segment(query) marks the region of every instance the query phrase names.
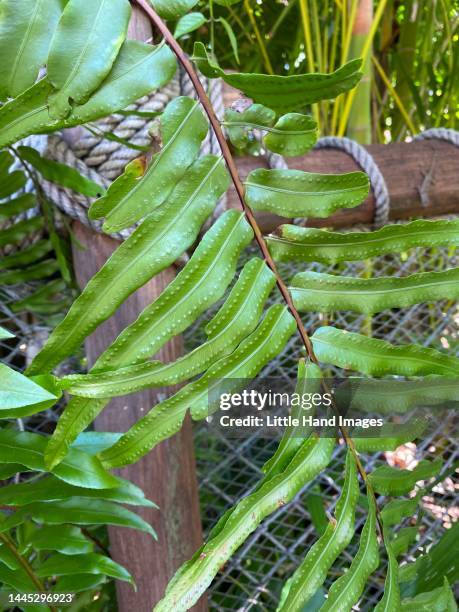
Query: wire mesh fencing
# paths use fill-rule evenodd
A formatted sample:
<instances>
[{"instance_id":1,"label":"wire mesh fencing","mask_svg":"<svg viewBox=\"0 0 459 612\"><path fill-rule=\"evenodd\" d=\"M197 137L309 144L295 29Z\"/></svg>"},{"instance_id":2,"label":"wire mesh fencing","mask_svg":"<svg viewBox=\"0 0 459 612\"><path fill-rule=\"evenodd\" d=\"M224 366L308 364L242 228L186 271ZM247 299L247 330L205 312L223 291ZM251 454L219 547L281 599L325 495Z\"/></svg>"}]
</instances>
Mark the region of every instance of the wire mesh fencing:
<instances>
[{"instance_id":1,"label":"wire mesh fencing","mask_svg":"<svg viewBox=\"0 0 459 612\"><path fill-rule=\"evenodd\" d=\"M216 577L209 591L210 609L221 611L275 610L283 586L318 537L313 518L314 500L320 499L327 513L332 513L342 484L344 453L342 447L337 447L330 465L315 481L308 484L292 502L278 509L253 533ZM196 451L203 525L206 534L224 512L253 489L262 476L261 467L274 452L277 441L264 439L258 432L242 440L229 439L210 431L202 422L195 427ZM459 311L457 303L442 301L416 305L408 308L386 310L372 317L340 311L329 314L313 313L304 317L305 328L312 333L319 326L328 324L352 331L368 334L397 344L416 343L441 349L452 354L459 353L458 333ZM458 518L459 510L458 486L450 475L459 458L456 437L456 422L439 422L430 436L405 447L405 462L410 465L422 458L442 457L444 478L422 501L423 510L419 539L412 548L425 550ZM51 317L31 313L17 307L22 299L36 290L39 284L29 283L0 288L0 324L16 334L16 338L0 340L0 360L20 370L27 364L41 345L62 312ZM302 269L353 276L403 276L417 272L447 269L458 265L456 249L448 248L413 249L408 252L375 258L369 262L349 263L330 266L311 264L280 265L280 269L285 280ZM298 337L293 336L281 354L264 369L261 376L281 378L290 384L295 380L298 358L303 351ZM362 504L357 515L357 531L350 546L334 565L324 586L325 590L350 564L358 545L358 533L364 521L365 509ZM384 584L384 560L378 571L374 573L357 608L361 610L372 610L381 595ZM44 433L52 433L60 407L17 422L19 427ZM186 332L185 339L188 349L196 346L204 337L202 318ZM365 457L365 464L369 471L391 458L380 454ZM67 371L81 368L81 354L63 366ZM217 305L205 315L206 320L217 310ZM332 367L331 374L344 374ZM404 559L413 558L410 550Z\"/></svg>"}]
</instances>

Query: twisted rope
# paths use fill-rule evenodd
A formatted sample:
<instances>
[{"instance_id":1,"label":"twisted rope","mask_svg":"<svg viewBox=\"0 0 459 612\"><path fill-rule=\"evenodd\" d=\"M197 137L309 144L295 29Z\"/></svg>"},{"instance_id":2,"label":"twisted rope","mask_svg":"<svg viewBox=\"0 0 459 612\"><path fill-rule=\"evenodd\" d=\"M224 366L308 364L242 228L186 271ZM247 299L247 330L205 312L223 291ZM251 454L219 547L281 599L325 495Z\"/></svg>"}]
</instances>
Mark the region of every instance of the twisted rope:
<instances>
[{"instance_id":1,"label":"twisted rope","mask_svg":"<svg viewBox=\"0 0 459 612\"><path fill-rule=\"evenodd\" d=\"M449 142L459 148L459 132L453 129L445 128L432 128L425 131L414 137L414 140L419 140L436 139L443 140Z\"/></svg>"}]
</instances>

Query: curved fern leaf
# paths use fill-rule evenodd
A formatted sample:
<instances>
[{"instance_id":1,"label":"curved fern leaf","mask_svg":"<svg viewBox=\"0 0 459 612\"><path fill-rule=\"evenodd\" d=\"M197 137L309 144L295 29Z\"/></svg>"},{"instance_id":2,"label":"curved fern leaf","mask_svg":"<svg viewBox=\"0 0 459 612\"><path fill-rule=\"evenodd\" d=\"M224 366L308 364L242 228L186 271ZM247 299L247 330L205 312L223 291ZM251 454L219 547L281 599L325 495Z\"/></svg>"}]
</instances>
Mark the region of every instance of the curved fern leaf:
<instances>
[{"instance_id":1,"label":"curved fern leaf","mask_svg":"<svg viewBox=\"0 0 459 612\"><path fill-rule=\"evenodd\" d=\"M186 386L173 396L167 399L153 409L116 442L114 446L103 451L100 456L104 466L117 467L133 463L159 443L179 430L188 409L194 419L203 419L216 409L209 403L215 381L234 378L234 387L241 387L241 379L253 378L265 364L280 352L295 329L295 321L286 308L280 305L274 305L268 311L263 321L255 331L245 339L232 354L216 362L199 380Z\"/></svg>"},{"instance_id":2,"label":"curved fern leaf","mask_svg":"<svg viewBox=\"0 0 459 612\"><path fill-rule=\"evenodd\" d=\"M302 444L306 436L305 428L301 427L302 436L296 435L295 428L287 428L285 429L281 440L273 456L263 465L262 470L265 474L265 478L269 478L283 470L293 457L295 453ZM298 364L297 384L295 390L298 395L303 395L307 393L315 393L320 391L320 381L322 377L320 368L312 363L306 363L302 358ZM292 415L296 416L294 409L292 407Z\"/></svg>"},{"instance_id":3,"label":"curved fern leaf","mask_svg":"<svg viewBox=\"0 0 459 612\"><path fill-rule=\"evenodd\" d=\"M164 19L177 19L183 16L197 4L198 0L151 0L151 3L156 12Z\"/></svg>"},{"instance_id":4,"label":"curved fern leaf","mask_svg":"<svg viewBox=\"0 0 459 612\"><path fill-rule=\"evenodd\" d=\"M339 175L309 173L297 170L274 170L256 169L249 174L245 182L247 204L255 210L266 211L285 217L327 217L340 208L357 206L367 197L369 187L368 178L362 171Z\"/></svg>"},{"instance_id":5,"label":"curved fern leaf","mask_svg":"<svg viewBox=\"0 0 459 612\"><path fill-rule=\"evenodd\" d=\"M231 141L236 146L241 148L247 145L249 140L247 131L258 130L266 133L263 139L263 143L269 150L287 157L302 155L314 146L317 139L317 126L312 117L298 113L291 113L281 116L276 122L276 113L270 109L259 104L253 104L241 113L231 109L226 109L224 125Z\"/></svg>"},{"instance_id":6,"label":"curved fern leaf","mask_svg":"<svg viewBox=\"0 0 459 612\"><path fill-rule=\"evenodd\" d=\"M376 515L375 504L372 496L368 493L368 515L361 534L359 548L347 572L336 581L332 585L328 593L328 597L325 603L321 608L321 612L331 611L350 612L362 593L369 577L376 569L379 564L379 548L376 533Z\"/></svg>"},{"instance_id":7,"label":"curved fern leaf","mask_svg":"<svg viewBox=\"0 0 459 612\"><path fill-rule=\"evenodd\" d=\"M47 79L57 91L51 95L47 103L51 119L62 119L70 114L72 104L81 104L87 101L93 91L95 91L110 71L126 35L131 12L129 3L125 0L92 0L89 4L84 0L70 0L63 11L52 40L47 61Z\"/></svg>"},{"instance_id":8,"label":"curved fern leaf","mask_svg":"<svg viewBox=\"0 0 459 612\"><path fill-rule=\"evenodd\" d=\"M398 564L395 552L394 552L392 543L389 538L389 532L385 528L384 533L384 543L388 560L388 568L385 581L384 589L384 593L382 598L375 608L374 612L395 612L400 610L400 589L398 579Z\"/></svg>"},{"instance_id":9,"label":"curved fern leaf","mask_svg":"<svg viewBox=\"0 0 459 612\"><path fill-rule=\"evenodd\" d=\"M207 326L206 330L211 332L209 340L176 361L166 364L159 362L148 362L111 371L85 375L71 375L64 378L62 382L69 393L80 396L101 398L128 394L149 387L177 384L202 372L223 356L231 353L244 338L256 327L265 302L275 283L274 275L262 260L254 258L245 265L238 280L225 303L214 318Z\"/></svg>"},{"instance_id":10,"label":"curved fern leaf","mask_svg":"<svg viewBox=\"0 0 459 612\"><path fill-rule=\"evenodd\" d=\"M98 325L111 316L118 306L132 293L152 277L172 264L195 240L203 223L228 185L227 173L221 160L213 156L206 156L196 162L189 170L186 177L179 183L164 206L146 219L127 240L123 242L99 271L95 274L75 301L64 319L53 331L42 350L37 355L27 371L31 374L50 370L79 346L86 336L92 332Z\"/></svg>"},{"instance_id":11,"label":"curved fern leaf","mask_svg":"<svg viewBox=\"0 0 459 612\"><path fill-rule=\"evenodd\" d=\"M440 457L431 462L423 460L412 470L394 468L388 465L380 466L370 473L368 477L375 491L384 495L390 495L397 496L406 494L412 491L418 481L428 479L437 475L440 471L442 466L442 461Z\"/></svg>"},{"instance_id":12,"label":"curved fern leaf","mask_svg":"<svg viewBox=\"0 0 459 612\"><path fill-rule=\"evenodd\" d=\"M5 257L0 258L0 270L4 269L8 269L33 263L41 259L46 255L51 252L53 248L49 240L42 240L29 247L25 248L21 251L12 253Z\"/></svg>"},{"instance_id":13,"label":"curved fern leaf","mask_svg":"<svg viewBox=\"0 0 459 612\"><path fill-rule=\"evenodd\" d=\"M409 598L402 600L400 610L402 612L457 612L457 606L454 595L450 587L446 578L444 580L443 586L428 592L421 593L412 598Z\"/></svg>"},{"instance_id":14,"label":"curved fern leaf","mask_svg":"<svg viewBox=\"0 0 459 612\"><path fill-rule=\"evenodd\" d=\"M107 77L86 103L73 108L71 114L64 120L52 120L49 115L47 106L48 98L53 92L53 88L49 81L45 78L0 108L0 147L8 146L29 135L80 125L108 115L124 108L139 98L164 85L173 77L176 67L175 57L164 42L155 47L137 41L127 40L123 44L111 71Z\"/></svg>"},{"instance_id":15,"label":"curved fern leaf","mask_svg":"<svg viewBox=\"0 0 459 612\"><path fill-rule=\"evenodd\" d=\"M225 73L208 55L204 44L200 42L195 42L192 59L202 73L209 78L221 78L228 84L241 91L249 98L279 112L288 112L303 109L310 104L322 100L331 99L342 93L351 89L358 83L362 75L359 69L362 63L360 59L352 60L331 74L322 74L318 73L286 76L242 73Z\"/></svg>"},{"instance_id":16,"label":"curved fern leaf","mask_svg":"<svg viewBox=\"0 0 459 612\"><path fill-rule=\"evenodd\" d=\"M357 437L355 428L353 432L353 441L356 450L363 453L370 453L388 451L393 451L403 444L414 441L423 433L427 425L423 418L405 423L401 426L401 431L398 435L384 436L384 428L382 428L380 437ZM366 430L361 430L364 436Z\"/></svg>"},{"instance_id":17,"label":"curved fern leaf","mask_svg":"<svg viewBox=\"0 0 459 612\"><path fill-rule=\"evenodd\" d=\"M404 277L382 277L365 279L312 272L303 272L294 276L290 290L296 308L301 311L316 311L329 312L335 310L349 310L360 313L370 314L379 312L391 308L403 308L426 301L442 299L457 299L459 295L459 268L454 268L449 270L437 272L423 272Z\"/></svg>"},{"instance_id":18,"label":"curved fern leaf","mask_svg":"<svg viewBox=\"0 0 459 612\"><path fill-rule=\"evenodd\" d=\"M337 503L335 514L336 521L329 523L325 532L312 547L301 564L292 576L288 595L279 610L291 612L303 611L305 605L314 595L319 587L324 583L329 569L339 555L347 546L353 537L354 531L355 511L359 495L359 488L356 465L352 454L348 451L346 459L345 478L341 495Z\"/></svg>"},{"instance_id":19,"label":"curved fern leaf","mask_svg":"<svg viewBox=\"0 0 459 612\"><path fill-rule=\"evenodd\" d=\"M60 269L57 261L53 259L48 259L24 269L10 269L0 274L0 285L12 285L42 279L51 276Z\"/></svg>"},{"instance_id":20,"label":"curved fern leaf","mask_svg":"<svg viewBox=\"0 0 459 612\"><path fill-rule=\"evenodd\" d=\"M223 214L205 235L188 263L157 299L141 313L136 321L126 328L115 341L99 358L94 366L93 371L140 363L158 351L169 339L183 331L203 312L221 297L234 275L236 264L241 252L251 241L253 233L242 213L231 210ZM60 418L55 431L49 442L46 454L47 465L52 466L57 464L65 455L71 442L86 428L103 408L107 401L81 398L71 399Z\"/></svg>"},{"instance_id":21,"label":"curved fern leaf","mask_svg":"<svg viewBox=\"0 0 459 612\"><path fill-rule=\"evenodd\" d=\"M19 3L14 0L5 0L0 7L0 100L5 100L9 97L15 97L34 84L41 67L45 65L50 41L61 12L61 3L57 0L24 0Z\"/></svg>"},{"instance_id":22,"label":"curved fern leaf","mask_svg":"<svg viewBox=\"0 0 459 612\"><path fill-rule=\"evenodd\" d=\"M275 260L287 262L289 261L318 262L326 264L334 264L340 262L361 260L394 252L398 253L416 247L459 246L459 220L417 220L409 223L388 225L374 232L350 232L344 233L332 232L322 229L306 228L285 224L280 227L280 236L271 235L266 238L270 252Z\"/></svg>"},{"instance_id":23,"label":"curved fern leaf","mask_svg":"<svg viewBox=\"0 0 459 612\"><path fill-rule=\"evenodd\" d=\"M292 499L305 484L319 473L329 463L334 445L334 440L325 438L319 439L314 437L305 441L285 470L264 483L257 491L240 501L231 513L226 516L226 521L220 531L206 543L192 561L179 570L168 586L165 596L154 608L155 612L165 612L172 609L176 612L187 610L198 600L219 570L234 552L257 527L264 518Z\"/></svg>"},{"instance_id":24,"label":"curved fern leaf","mask_svg":"<svg viewBox=\"0 0 459 612\"><path fill-rule=\"evenodd\" d=\"M43 229L44 225L44 218L41 216L37 216L26 220L20 221L5 229L0 229L0 247L10 244L14 244L21 241L24 238L36 231Z\"/></svg>"},{"instance_id":25,"label":"curved fern leaf","mask_svg":"<svg viewBox=\"0 0 459 612\"><path fill-rule=\"evenodd\" d=\"M60 553L55 553L42 562L39 566L36 572L38 577L71 576L80 571L83 567L87 573L96 575L101 574L134 584L133 576L122 566L105 555L94 553L85 553L74 555L67 555Z\"/></svg>"},{"instance_id":26,"label":"curved fern leaf","mask_svg":"<svg viewBox=\"0 0 459 612\"><path fill-rule=\"evenodd\" d=\"M0 219L5 219L5 220L20 214L25 211L36 206L36 197L32 194L25 194L15 198L11 199L6 202L1 203L0 208Z\"/></svg>"},{"instance_id":27,"label":"curved fern leaf","mask_svg":"<svg viewBox=\"0 0 459 612\"><path fill-rule=\"evenodd\" d=\"M154 157L142 177L131 177L126 190L126 174L119 177L109 188L106 195L92 205L90 213L91 218L106 216L104 230L108 232L116 231L130 226L152 210L163 204L175 185L186 173L189 166L198 154L202 141L205 137L208 129L207 122L201 110L198 102L186 97L178 97L168 104L161 117L161 133L164 147Z\"/></svg>"},{"instance_id":28,"label":"curved fern leaf","mask_svg":"<svg viewBox=\"0 0 459 612\"><path fill-rule=\"evenodd\" d=\"M403 518L414 515L422 495L422 490L414 498L399 500L392 500L384 506L381 512L381 517L385 526L390 527L388 526L399 524Z\"/></svg>"},{"instance_id":29,"label":"curved fern leaf","mask_svg":"<svg viewBox=\"0 0 459 612\"><path fill-rule=\"evenodd\" d=\"M331 327L325 326L318 329L311 338L317 358L322 362L357 371L370 376L396 375L405 376L420 376L434 374L453 377L457 375L459 368L459 359L447 355L439 351L415 345L406 345L394 346L385 341L368 337L355 333L351 333Z\"/></svg>"}]
</instances>

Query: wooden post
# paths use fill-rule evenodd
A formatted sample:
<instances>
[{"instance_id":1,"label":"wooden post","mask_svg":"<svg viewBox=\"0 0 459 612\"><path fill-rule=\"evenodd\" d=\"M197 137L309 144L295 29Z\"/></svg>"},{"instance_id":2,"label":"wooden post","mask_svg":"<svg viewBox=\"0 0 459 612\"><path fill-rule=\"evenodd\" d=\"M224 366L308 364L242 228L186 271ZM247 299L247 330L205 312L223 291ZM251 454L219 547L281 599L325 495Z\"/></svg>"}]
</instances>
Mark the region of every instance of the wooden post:
<instances>
[{"instance_id":1,"label":"wooden post","mask_svg":"<svg viewBox=\"0 0 459 612\"><path fill-rule=\"evenodd\" d=\"M140 461L119 471L120 475L141 487L147 496L159 506L159 510L143 508L137 512L153 526L158 536L157 543L148 535L128 529L109 527L110 549L113 558L124 566L133 574L137 587L136 593L127 583L117 582L118 612L150 612L152 608L163 596L167 583L181 564L189 558L202 543L202 535L191 423L187 418L182 430L170 439L162 443ZM157 276L131 296L117 311L114 316L99 327L85 342L89 366L127 325L137 318L140 312L157 297L174 276L174 269L170 268ZM104 431L124 432L165 396L165 391L152 389L130 396L113 399L95 422L96 429ZM77 239L85 249L73 247L74 264L78 283L83 288L120 243L108 237L94 232L77 222L73 226ZM149 23L137 8L133 8L129 37L146 40L152 35ZM178 336L162 348L156 358L166 361L174 360L183 353L182 339ZM208 610L204 598L192 609L202 611Z\"/></svg>"}]
</instances>

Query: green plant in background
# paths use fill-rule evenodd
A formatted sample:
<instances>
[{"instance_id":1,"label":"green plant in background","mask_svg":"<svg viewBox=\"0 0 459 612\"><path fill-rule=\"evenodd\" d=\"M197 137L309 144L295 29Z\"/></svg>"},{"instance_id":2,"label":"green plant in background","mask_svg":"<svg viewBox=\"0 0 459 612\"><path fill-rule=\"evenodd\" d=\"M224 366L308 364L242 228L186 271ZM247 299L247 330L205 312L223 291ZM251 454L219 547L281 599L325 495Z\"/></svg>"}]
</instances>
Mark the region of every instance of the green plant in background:
<instances>
[{"instance_id":1,"label":"green plant in background","mask_svg":"<svg viewBox=\"0 0 459 612\"><path fill-rule=\"evenodd\" d=\"M322 102L312 109L323 135L348 135L362 142L384 142L406 138L428 127L443 126L455 128L458 124L458 84L453 75L457 73L459 57L459 5L456 0L434 0L427 2L412 0L290 0L286 2L271 0L237 2L215 2L212 14L207 11L208 3L198 4L209 23L193 34L193 38L208 42L207 28L213 27L218 34L214 38L214 53L227 67L236 70L243 66L251 71L272 74L297 74L305 72L330 72L354 57L363 57L365 77L358 88L330 102ZM225 31L229 26L232 30L240 64L226 42ZM221 21L222 17L228 23L224 30Z\"/></svg>"},{"instance_id":2,"label":"green plant in background","mask_svg":"<svg viewBox=\"0 0 459 612\"><path fill-rule=\"evenodd\" d=\"M173 51L195 86L199 101L180 96L171 102L160 117L162 147L147 164L138 159L91 205L90 218L105 218L104 229L111 232L141 223L89 282L28 367L26 377L7 368L0 371L0 456L3 478L25 473L25 480L0 489L2 504L16 510L4 514L0 527L0 580L19 592L63 591L72 579L91 593L106 576L132 580L125 570L108 558L103 542L95 541L89 528L101 524L127 525L153 534L150 526L120 504L151 505L135 486L112 475L110 469L132 464L180 429L187 412L197 421L213 412L207 396L216 379L226 378L232 391L280 353L293 333L300 333L308 360L299 359L298 384L301 391L320 384L319 360L374 376L449 376L458 369L459 359L414 345L397 346L330 327L320 327L310 338L301 321L300 310L333 310L355 283L346 307L357 312L373 312L426 299L457 298L457 270L393 279L358 279L300 272L288 288L276 269L275 259L343 261L389 252L400 239L397 227L350 238L330 231L282 226L279 236L264 240L252 211L270 211L284 217L327 217L340 208L358 206L368 194L368 178L361 172L338 175L313 174L292 170L253 170L242 185L219 122L188 58L160 17L176 22L175 37L189 33L203 18L189 12L197 1L152 2L155 10L138 0L164 39L155 47L125 39L130 6L125 0L109 3L68 0L61 16L51 21L41 3L30 0L28 13L14 11L15 2L5 2L10 12L6 40L20 39L24 51L36 45L45 50L32 59L28 75L17 73L19 64L9 61L0 120L0 146L8 148L27 135L78 125L119 110L172 78L176 64ZM351 439L344 428L341 433L347 445L346 473L336 515L285 586L279 609L300 611L320 589L336 556L350 544L360 477L367 496L367 516L358 552L345 575L334 581L322 610L350 610L358 601L384 547L389 563L385 592L377 610L405 610L435 598L444 601L447 611L456 609L449 585L456 577L445 571L438 579L416 581L422 562L410 568L407 599L400 601L398 555L404 544L392 536L393 514L376 506L375 491L394 496L408 495L417 480L437 475L442 462L422 462L414 473L382 467L367 475L359 453L382 451L407 439ZM305 111L306 104L317 105L315 113L322 125L324 114L342 116L329 101L344 95L343 113L361 76L358 58L332 70L324 61L325 74L278 75L225 72L201 42L195 43L192 60L207 78L221 77L255 101L244 113L227 112L223 121L235 145L246 143L252 130L263 129L265 148L289 156L303 154L315 144L317 124ZM287 502L329 464L336 442L333 438L296 437L287 431L256 489L220 518L202 549L176 573L156 610L185 610L193 605L228 559L265 517ZM139 287L172 263L198 241L188 262L169 285L101 355L87 375L53 376L54 368L80 348L85 338ZM154 386L162 386L187 382L177 393L157 405L128 431L118 434L93 434L84 432L112 397ZM149 360L169 339L181 333L224 296L224 303L206 326L206 342L171 364ZM435 221L406 224L401 241L407 246L458 245L457 222ZM59 165L44 161L34 150L14 148L32 175L82 190L99 188ZM64 390L71 395L52 437L17 431L13 419L36 413L55 402ZM201 239L199 232L232 181L241 200L241 210L228 210L217 218ZM222 147L222 156L199 154L209 127L208 120ZM248 261L236 279L237 262L255 237L261 256ZM53 536L44 548L50 525L60 525ZM42 65L47 64L47 75L34 84ZM277 285L276 304L265 308ZM76 541L72 549L61 545L62 538ZM231 0L214 2L231 10ZM0 52L6 61L10 52L5 45Z\"/></svg>"}]
</instances>

